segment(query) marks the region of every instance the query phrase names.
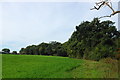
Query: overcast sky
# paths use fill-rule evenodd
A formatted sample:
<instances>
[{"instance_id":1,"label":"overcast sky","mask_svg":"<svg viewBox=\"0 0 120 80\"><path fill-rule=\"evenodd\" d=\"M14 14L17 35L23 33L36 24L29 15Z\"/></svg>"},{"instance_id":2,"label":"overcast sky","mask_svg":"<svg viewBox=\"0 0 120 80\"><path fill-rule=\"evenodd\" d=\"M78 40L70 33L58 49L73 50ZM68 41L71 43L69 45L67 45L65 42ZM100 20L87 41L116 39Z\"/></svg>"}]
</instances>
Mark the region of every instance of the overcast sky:
<instances>
[{"instance_id":1,"label":"overcast sky","mask_svg":"<svg viewBox=\"0 0 120 80\"><path fill-rule=\"evenodd\" d=\"M102 8L98 11L95 10L91 11L90 8L92 8L94 6L94 2L2 2L4 3L0 3L0 41L2 41L0 44L1 45L0 50L4 48L8 48L12 51L14 50L18 51L23 47L25 47L29 45L36 44L36 45L42 43L40 42L44 42L57 41L62 43L68 40L75 29L75 26L79 25L82 22L87 20L88 21L94 20L93 19L94 17L98 17L107 15L111 14L112 11L106 6ZM117 26L118 22L117 24L118 15L116 15L111 18L105 18L100 20L111 20L117 23L115 25ZM116 11L118 7L117 2L114 2L113 5L113 9L114 7Z\"/></svg>"}]
</instances>

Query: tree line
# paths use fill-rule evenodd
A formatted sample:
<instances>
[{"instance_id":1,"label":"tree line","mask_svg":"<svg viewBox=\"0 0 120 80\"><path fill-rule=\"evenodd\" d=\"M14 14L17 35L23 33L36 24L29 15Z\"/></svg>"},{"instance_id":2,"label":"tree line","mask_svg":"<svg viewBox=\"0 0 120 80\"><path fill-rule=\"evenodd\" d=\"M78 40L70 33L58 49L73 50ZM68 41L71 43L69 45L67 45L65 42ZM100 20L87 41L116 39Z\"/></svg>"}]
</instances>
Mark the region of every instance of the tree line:
<instances>
[{"instance_id":1,"label":"tree line","mask_svg":"<svg viewBox=\"0 0 120 80\"><path fill-rule=\"evenodd\" d=\"M97 18L94 18L91 22L87 21L81 23L80 25L76 26L76 30L73 33L69 39L69 40L64 43L63 44L59 42L53 41L49 43L44 43L44 42L38 45L34 45L28 46L24 48L20 48L22 49L18 52L21 54L34 55L44 55L61 56L75 58L95 60L99 60L103 58L109 57L114 58L116 58L116 54L118 58L118 56L120 56L119 52L116 50L120 48L120 31L117 31L116 27L114 26L114 22L113 22L109 20L105 21L101 21Z\"/></svg>"},{"instance_id":2,"label":"tree line","mask_svg":"<svg viewBox=\"0 0 120 80\"><path fill-rule=\"evenodd\" d=\"M21 48L20 53L21 54L27 54L30 55L28 54L33 55L47 55L58 56L62 56L67 57L68 56L66 51L64 47L62 46L64 45L59 42L53 41L49 43L44 43L44 42L38 45L34 45L28 46L25 48Z\"/></svg>"}]
</instances>

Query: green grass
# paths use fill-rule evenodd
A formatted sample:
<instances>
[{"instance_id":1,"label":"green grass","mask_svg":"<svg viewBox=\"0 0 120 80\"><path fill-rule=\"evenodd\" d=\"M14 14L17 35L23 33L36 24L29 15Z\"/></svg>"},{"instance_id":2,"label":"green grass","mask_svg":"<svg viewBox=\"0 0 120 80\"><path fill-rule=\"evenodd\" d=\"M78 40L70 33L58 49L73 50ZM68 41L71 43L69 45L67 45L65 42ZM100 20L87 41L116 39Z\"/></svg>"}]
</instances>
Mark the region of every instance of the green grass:
<instances>
[{"instance_id":1,"label":"green grass","mask_svg":"<svg viewBox=\"0 0 120 80\"><path fill-rule=\"evenodd\" d=\"M2 76L2 54L0 54L0 80L1 80Z\"/></svg>"},{"instance_id":2,"label":"green grass","mask_svg":"<svg viewBox=\"0 0 120 80\"><path fill-rule=\"evenodd\" d=\"M2 54L2 77L5 78L116 78L118 77L117 72L111 69L111 64L107 64L99 62L87 60L79 59L75 59L64 57L50 56L32 55L9 55L4 54L3 56ZM108 72L109 70L109 74ZM114 76L113 74L114 72ZM109 76L110 75L112 76Z\"/></svg>"}]
</instances>

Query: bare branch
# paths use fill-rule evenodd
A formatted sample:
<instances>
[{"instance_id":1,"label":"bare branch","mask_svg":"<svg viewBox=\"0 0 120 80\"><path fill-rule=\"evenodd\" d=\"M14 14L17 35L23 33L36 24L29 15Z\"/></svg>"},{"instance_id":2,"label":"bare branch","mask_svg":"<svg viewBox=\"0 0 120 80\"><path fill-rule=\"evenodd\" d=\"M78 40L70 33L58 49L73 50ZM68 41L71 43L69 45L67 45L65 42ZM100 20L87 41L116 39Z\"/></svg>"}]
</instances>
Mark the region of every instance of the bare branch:
<instances>
[{"instance_id":1,"label":"bare branch","mask_svg":"<svg viewBox=\"0 0 120 80\"><path fill-rule=\"evenodd\" d=\"M111 7L107 2L106 5L114 12L115 12L113 8L112 9L112 5Z\"/></svg>"},{"instance_id":2,"label":"bare branch","mask_svg":"<svg viewBox=\"0 0 120 80\"><path fill-rule=\"evenodd\" d=\"M105 16L99 17L99 19L102 18L107 17L111 17L116 14L119 13L120 13L120 11L116 11L114 12L110 15L109 16Z\"/></svg>"},{"instance_id":3,"label":"bare branch","mask_svg":"<svg viewBox=\"0 0 120 80\"><path fill-rule=\"evenodd\" d=\"M112 3L110 2L111 7L112 7Z\"/></svg>"},{"instance_id":4,"label":"bare branch","mask_svg":"<svg viewBox=\"0 0 120 80\"><path fill-rule=\"evenodd\" d=\"M110 16L104 16L97 18L100 19L106 17L111 17L113 15L108 15Z\"/></svg>"},{"instance_id":5,"label":"bare branch","mask_svg":"<svg viewBox=\"0 0 120 80\"><path fill-rule=\"evenodd\" d=\"M120 11L115 11L110 15L116 15L114 14L120 13Z\"/></svg>"},{"instance_id":6,"label":"bare branch","mask_svg":"<svg viewBox=\"0 0 120 80\"><path fill-rule=\"evenodd\" d=\"M90 9L91 10L95 9L98 10L105 4L105 1L101 2L95 4L99 7L97 8L95 5L94 8ZM99 3L100 5L98 5ZM101 3L102 4L100 4L100 3Z\"/></svg>"},{"instance_id":7,"label":"bare branch","mask_svg":"<svg viewBox=\"0 0 120 80\"><path fill-rule=\"evenodd\" d=\"M120 13L120 11L115 11L112 7L112 3L106 0L107 1L103 1L96 3L96 6L93 6L95 7L89 10L93 10L94 9L99 10L103 5L107 5L112 11L112 12L113 13L108 16L103 16L98 19L106 17L110 17L118 13ZM97 5L98 7L99 8L96 7ZM110 4L109 5L109 3L110 3Z\"/></svg>"}]
</instances>

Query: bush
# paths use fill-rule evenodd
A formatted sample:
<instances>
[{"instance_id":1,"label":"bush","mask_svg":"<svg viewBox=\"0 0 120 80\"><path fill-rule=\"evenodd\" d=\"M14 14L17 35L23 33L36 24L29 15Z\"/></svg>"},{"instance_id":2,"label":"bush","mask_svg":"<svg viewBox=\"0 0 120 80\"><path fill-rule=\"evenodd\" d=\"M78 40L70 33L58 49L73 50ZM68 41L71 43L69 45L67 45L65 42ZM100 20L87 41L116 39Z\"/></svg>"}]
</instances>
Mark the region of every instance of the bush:
<instances>
[{"instance_id":1,"label":"bush","mask_svg":"<svg viewBox=\"0 0 120 80\"><path fill-rule=\"evenodd\" d=\"M110 58L111 57L105 58L104 58L98 61L109 64L116 65L118 64L118 60Z\"/></svg>"},{"instance_id":2,"label":"bush","mask_svg":"<svg viewBox=\"0 0 120 80\"><path fill-rule=\"evenodd\" d=\"M115 59L120 60L120 54L116 54L115 57Z\"/></svg>"}]
</instances>

